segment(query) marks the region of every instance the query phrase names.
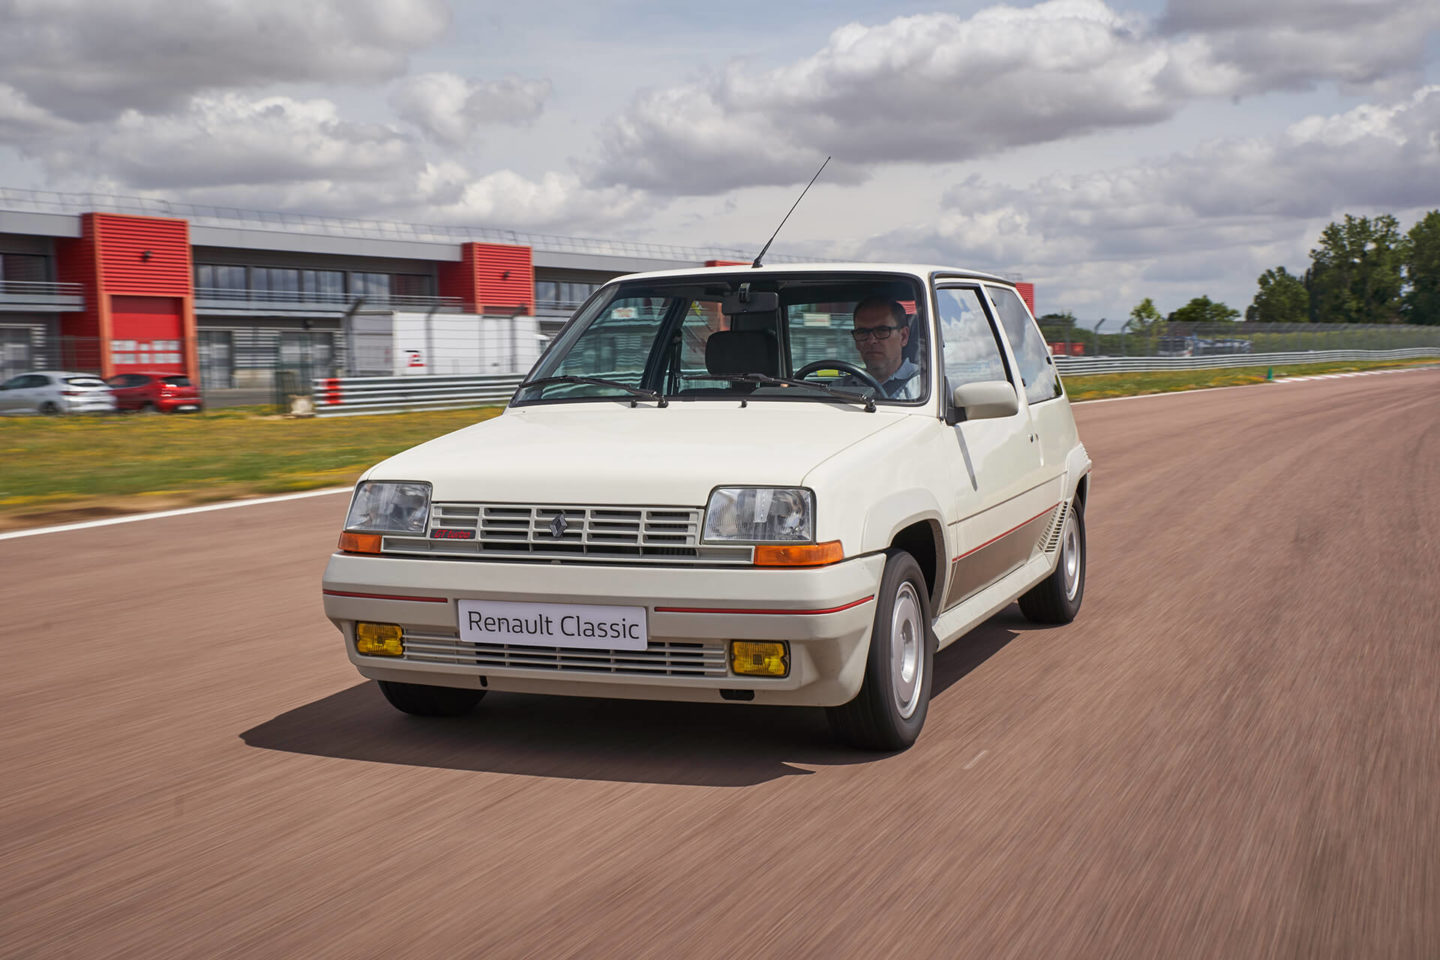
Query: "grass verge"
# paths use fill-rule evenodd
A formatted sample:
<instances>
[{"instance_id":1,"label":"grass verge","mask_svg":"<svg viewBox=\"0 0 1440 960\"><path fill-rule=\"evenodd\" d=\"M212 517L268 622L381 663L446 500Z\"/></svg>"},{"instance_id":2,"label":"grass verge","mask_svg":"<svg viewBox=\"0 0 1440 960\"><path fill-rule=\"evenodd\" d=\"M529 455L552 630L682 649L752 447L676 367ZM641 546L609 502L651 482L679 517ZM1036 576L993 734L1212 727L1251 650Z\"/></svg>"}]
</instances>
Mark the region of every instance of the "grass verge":
<instances>
[{"instance_id":1,"label":"grass verge","mask_svg":"<svg viewBox=\"0 0 1440 960\"><path fill-rule=\"evenodd\" d=\"M0 529L28 527L185 506L216 501L350 484L369 465L421 442L497 415L499 408L302 420L263 415L260 409L241 408L197 415L53 418L0 418ZM1080 400L1264 382L1267 367L1109 375L1065 378L1071 399ZM1318 364L1275 368L1276 377L1431 364L1433 360L1382 363Z\"/></svg>"},{"instance_id":2,"label":"grass verge","mask_svg":"<svg viewBox=\"0 0 1440 960\"><path fill-rule=\"evenodd\" d=\"M1279 366L1271 368L1263 366L1220 369L1151 372L1065 377L1065 387L1071 399L1075 401L1253 384L1265 382L1269 371L1273 369L1275 379L1319 374L1431 365L1436 362L1432 357L1426 359L1370 362L1325 363Z\"/></svg>"},{"instance_id":3,"label":"grass verge","mask_svg":"<svg viewBox=\"0 0 1440 960\"><path fill-rule=\"evenodd\" d=\"M423 441L497 415L499 408L324 419L293 419L262 415L253 410L230 410L194 415L0 419L0 527L29 526L347 484L376 462Z\"/></svg>"}]
</instances>

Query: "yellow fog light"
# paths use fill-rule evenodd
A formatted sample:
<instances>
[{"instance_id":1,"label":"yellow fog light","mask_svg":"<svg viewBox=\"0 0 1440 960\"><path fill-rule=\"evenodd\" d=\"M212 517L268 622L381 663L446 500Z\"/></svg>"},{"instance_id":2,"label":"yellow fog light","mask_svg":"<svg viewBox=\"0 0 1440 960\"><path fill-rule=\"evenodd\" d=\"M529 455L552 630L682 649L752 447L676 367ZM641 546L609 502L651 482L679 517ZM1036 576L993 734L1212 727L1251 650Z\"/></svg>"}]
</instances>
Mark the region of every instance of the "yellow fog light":
<instances>
[{"instance_id":1,"label":"yellow fog light","mask_svg":"<svg viewBox=\"0 0 1440 960\"><path fill-rule=\"evenodd\" d=\"M401 628L396 625L361 622L356 624L356 648L358 653L364 655L393 656L402 656L404 652Z\"/></svg>"},{"instance_id":2,"label":"yellow fog light","mask_svg":"<svg viewBox=\"0 0 1440 960\"><path fill-rule=\"evenodd\" d=\"M783 642L765 642L731 641L731 670L738 675L784 677L788 675L789 668L788 645Z\"/></svg>"}]
</instances>

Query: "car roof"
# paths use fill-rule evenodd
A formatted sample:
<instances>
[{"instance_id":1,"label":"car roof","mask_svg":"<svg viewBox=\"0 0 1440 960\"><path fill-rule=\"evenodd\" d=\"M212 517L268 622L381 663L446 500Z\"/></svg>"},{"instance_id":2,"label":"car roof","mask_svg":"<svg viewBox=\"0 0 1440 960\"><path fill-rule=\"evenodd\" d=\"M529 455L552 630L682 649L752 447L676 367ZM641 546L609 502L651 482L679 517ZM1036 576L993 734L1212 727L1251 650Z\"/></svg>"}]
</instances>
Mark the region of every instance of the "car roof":
<instances>
[{"instance_id":1,"label":"car roof","mask_svg":"<svg viewBox=\"0 0 1440 960\"><path fill-rule=\"evenodd\" d=\"M100 374L78 371L54 370L29 370L14 376L37 374L62 377L92 377L100 380Z\"/></svg>"},{"instance_id":2,"label":"car roof","mask_svg":"<svg viewBox=\"0 0 1440 960\"><path fill-rule=\"evenodd\" d=\"M735 275L758 277L775 274L813 273L818 275L838 273L892 275L898 273L911 274L923 280L937 274L948 278L973 279L1013 286L1014 281L992 273L959 267L921 264L841 262L787 263L752 267L746 264L644 272L613 278L623 281Z\"/></svg>"}]
</instances>

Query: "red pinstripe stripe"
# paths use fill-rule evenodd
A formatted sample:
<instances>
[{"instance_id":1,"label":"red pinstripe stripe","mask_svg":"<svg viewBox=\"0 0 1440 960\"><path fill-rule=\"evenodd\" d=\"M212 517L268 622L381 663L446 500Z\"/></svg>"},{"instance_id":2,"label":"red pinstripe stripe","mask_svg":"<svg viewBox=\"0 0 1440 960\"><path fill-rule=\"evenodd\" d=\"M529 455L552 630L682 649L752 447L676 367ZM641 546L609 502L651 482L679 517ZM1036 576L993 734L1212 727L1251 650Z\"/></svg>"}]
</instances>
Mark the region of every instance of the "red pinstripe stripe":
<instances>
[{"instance_id":1,"label":"red pinstripe stripe","mask_svg":"<svg viewBox=\"0 0 1440 960\"><path fill-rule=\"evenodd\" d=\"M1005 532L959 556L952 558L952 563L956 562L1013 533L1036 519L1055 510L1060 504L1058 503Z\"/></svg>"},{"instance_id":2,"label":"red pinstripe stripe","mask_svg":"<svg viewBox=\"0 0 1440 960\"><path fill-rule=\"evenodd\" d=\"M817 615L838 612L858 606L874 599L874 594L843 605L826 609L795 610L791 609L755 609L656 607L654 612L679 613L733 614Z\"/></svg>"},{"instance_id":3,"label":"red pinstripe stripe","mask_svg":"<svg viewBox=\"0 0 1440 960\"><path fill-rule=\"evenodd\" d=\"M421 602L440 603L447 603L449 598L438 597L402 596L328 590L323 590L324 595L341 597Z\"/></svg>"}]
</instances>

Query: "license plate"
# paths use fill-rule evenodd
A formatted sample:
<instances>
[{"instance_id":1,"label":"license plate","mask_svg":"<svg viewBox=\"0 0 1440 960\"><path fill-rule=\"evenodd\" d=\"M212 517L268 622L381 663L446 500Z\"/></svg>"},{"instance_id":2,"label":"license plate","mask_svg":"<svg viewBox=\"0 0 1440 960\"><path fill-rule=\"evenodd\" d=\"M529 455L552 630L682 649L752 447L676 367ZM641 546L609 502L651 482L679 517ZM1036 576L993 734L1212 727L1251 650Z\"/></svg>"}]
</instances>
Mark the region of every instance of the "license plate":
<instances>
[{"instance_id":1,"label":"license plate","mask_svg":"<svg viewBox=\"0 0 1440 960\"><path fill-rule=\"evenodd\" d=\"M639 651L646 649L648 637L645 607L512 602L461 599L458 603L459 615L459 638L462 642L614 650Z\"/></svg>"},{"instance_id":2,"label":"license plate","mask_svg":"<svg viewBox=\"0 0 1440 960\"><path fill-rule=\"evenodd\" d=\"M180 412L192 412L196 410L197 406L193 404L183 404L177 406L175 409Z\"/></svg>"}]
</instances>

